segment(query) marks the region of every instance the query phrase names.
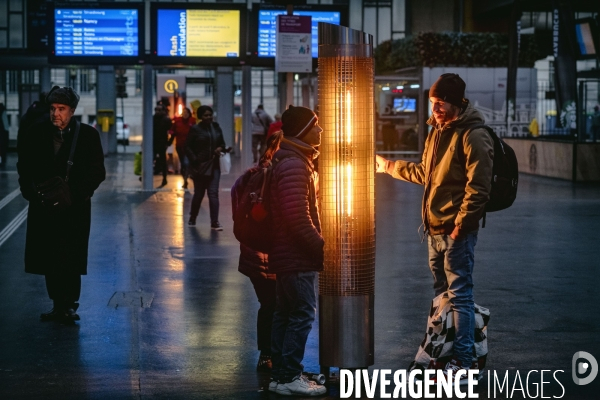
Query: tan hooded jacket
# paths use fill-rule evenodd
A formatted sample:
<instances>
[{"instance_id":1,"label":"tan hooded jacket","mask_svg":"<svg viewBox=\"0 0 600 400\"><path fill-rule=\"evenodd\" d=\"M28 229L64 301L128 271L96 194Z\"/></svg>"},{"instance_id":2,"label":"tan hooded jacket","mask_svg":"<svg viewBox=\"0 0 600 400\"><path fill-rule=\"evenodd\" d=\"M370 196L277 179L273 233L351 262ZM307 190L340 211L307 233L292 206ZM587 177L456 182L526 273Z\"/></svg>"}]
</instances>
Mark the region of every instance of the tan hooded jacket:
<instances>
[{"instance_id":1,"label":"tan hooded jacket","mask_svg":"<svg viewBox=\"0 0 600 400\"><path fill-rule=\"evenodd\" d=\"M462 136L462 144L457 143L460 133L476 125L484 124L483 116L469 102L467 107L455 120L444 126L441 130L435 127L435 120L432 116L426 123L434 126L427 138L421 162L417 163L401 160L387 162L386 172L395 178L419 184L425 185L422 209L422 216L425 227L431 235L440 234L450 234L455 226L459 226L459 234L465 234L479 229L479 221L483 215L485 205L489 198L493 163L493 140L485 129L476 129ZM435 166L432 171L432 159L438 145ZM464 147L464 156L459 155L460 146Z\"/></svg>"}]
</instances>

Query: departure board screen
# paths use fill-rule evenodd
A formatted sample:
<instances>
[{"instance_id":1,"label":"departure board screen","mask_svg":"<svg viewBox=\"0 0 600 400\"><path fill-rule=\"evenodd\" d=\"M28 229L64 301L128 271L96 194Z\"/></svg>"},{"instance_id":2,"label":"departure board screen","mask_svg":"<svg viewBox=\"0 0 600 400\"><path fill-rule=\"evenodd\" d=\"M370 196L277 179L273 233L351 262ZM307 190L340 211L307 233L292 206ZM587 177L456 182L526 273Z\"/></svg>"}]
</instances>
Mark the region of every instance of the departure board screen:
<instances>
[{"instance_id":1,"label":"departure board screen","mask_svg":"<svg viewBox=\"0 0 600 400\"><path fill-rule=\"evenodd\" d=\"M258 33L258 57L275 57L276 53L276 33L277 15L286 15L286 10L259 10ZM301 10L295 10L292 15L307 16L312 16L311 28L312 32L312 58L318 58L318 22L324 22L339 25L341 20L340 12L336 11L315 11L309 10L305 11Z\"/></svg>"},{"instance_id":2,"label":"departure board screen","mask_svg":"<svg viewBox=\"0 0 600 400\"><path fill-rule=\"evenodd\" d=\"M138 56L139 46L139 14L137 9L71 9L60 8L54 10L55 24L54 53L56 57L88 57L127 57Z\"/></svg>"},{"instance_id":3,"label":"departure board screen","mask_svg":"<svg viewBox=\"0 0 600 400\"><path fill-rule=\"evenodd\" d=\"M240 26L241 14L240 10L211 9L157 9L156 55L163 57L220 57L231 58L240 57Z\"/></svg>"}]
</instances>

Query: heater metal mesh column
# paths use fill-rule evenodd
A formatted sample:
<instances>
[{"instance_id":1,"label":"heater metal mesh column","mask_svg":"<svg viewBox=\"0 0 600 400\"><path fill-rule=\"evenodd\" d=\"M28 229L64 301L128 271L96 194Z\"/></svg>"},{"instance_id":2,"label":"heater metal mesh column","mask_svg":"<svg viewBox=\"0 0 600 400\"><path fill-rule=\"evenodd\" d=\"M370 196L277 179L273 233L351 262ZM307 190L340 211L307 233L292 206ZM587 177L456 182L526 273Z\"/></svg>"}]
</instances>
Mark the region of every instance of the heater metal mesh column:
<instances>
[{"instance_id":1,"label":"heater metal mesh column","mask_svg":"<svg viewBox=\"0 0 600 400\"><path fill-rule=\"evenodd\" d=\"M354 368L366 367L374 363L374 324L373 320L375 261L374 154L374 76L372 36L346 27L319 22L319 59L318 63L319 111L319 123L323 129L319 161L321 221L322 232L325 240L325 264L319 280L320 365L329 367Z\"/></svg>"}]
</instances>

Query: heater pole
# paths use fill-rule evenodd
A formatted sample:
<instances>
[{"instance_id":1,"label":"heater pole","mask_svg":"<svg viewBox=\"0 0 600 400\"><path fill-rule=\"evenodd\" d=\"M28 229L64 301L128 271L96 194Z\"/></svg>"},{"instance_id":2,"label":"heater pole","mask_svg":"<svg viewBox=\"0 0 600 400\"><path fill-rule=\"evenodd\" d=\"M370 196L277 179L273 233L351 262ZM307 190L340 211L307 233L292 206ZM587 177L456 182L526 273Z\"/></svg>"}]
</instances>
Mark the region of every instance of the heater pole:
<instances>
[{"instance_id":1,"label":"heater pole","mask_svg":"<svg viewBox=\"0 0 600 400\"><path fill-rule=\"evenodd\" d=\"M328 375L330 366L348 369L362 369L374 364L374 288L375 274L374 137L374 81L373 36L365 33L336 25L319 22L319 57L318 61L319 123L323 129L319 162L321 226L325 243L324 254L324 269L319 276L319 360L322 373Z\"/></svg>"}]
</instances>

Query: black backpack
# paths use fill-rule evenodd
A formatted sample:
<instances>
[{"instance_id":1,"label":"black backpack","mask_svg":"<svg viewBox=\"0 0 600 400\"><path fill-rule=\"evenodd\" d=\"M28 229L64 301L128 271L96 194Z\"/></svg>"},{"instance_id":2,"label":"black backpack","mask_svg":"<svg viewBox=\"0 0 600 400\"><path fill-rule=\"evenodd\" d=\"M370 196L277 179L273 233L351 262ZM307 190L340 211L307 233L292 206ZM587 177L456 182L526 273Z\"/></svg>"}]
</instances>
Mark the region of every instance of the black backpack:
<instances>
[{"instance_id":1,"label":"black backpack","mask_svg":"<svg viewBox=\"0 0 600 400\"><path fill-rule=\"evenodd\" d=\"M233 229L236 239L242 244L256 251L268 253L272 247L273 239L273 224L270 200L270 182L273 169L278 162L290 156L272 159L266 167L252 167L237 179L231 190L232 202L232 216L234 224Z\"/></svg>"},{"instance_id":2,"label":"black backpack","mask_svg":"<svg viewBox=\"0 0 600 400\"><path fill-rule=\"evenodd\" d=\"M486 125L476 125L465 130L460 134L458 140L462 142L462 135L475 129L481 128L486 129L492 138L494 143L493 171L492 175L490 197L485 207L485 212L493 212L502 210L511 206L515 200L517 195L518 181L518 162L514 150L500 138L496 135L492 128ZM464 162L464 150L461 145L462 152L458 154ZM485 227L485 215L484 213L483 227Z\"/></svg>"}]
</instances>

